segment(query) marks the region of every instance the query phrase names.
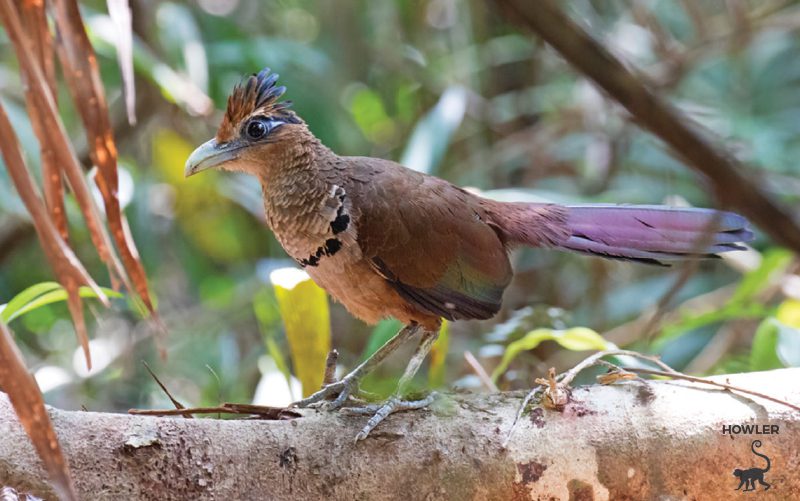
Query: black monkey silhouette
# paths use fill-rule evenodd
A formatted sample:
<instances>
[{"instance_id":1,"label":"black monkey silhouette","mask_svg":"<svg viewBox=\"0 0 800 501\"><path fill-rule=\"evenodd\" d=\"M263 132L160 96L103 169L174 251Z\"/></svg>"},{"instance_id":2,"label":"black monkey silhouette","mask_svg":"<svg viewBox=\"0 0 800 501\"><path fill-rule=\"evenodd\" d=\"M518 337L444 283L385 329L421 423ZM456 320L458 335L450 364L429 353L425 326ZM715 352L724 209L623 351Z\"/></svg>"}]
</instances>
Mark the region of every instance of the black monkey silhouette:
<instances>
[{"instance_id":1,"label":"black monkey silhouette","mask_svg":"<svg viewBox=\"0 0 800 501\"><path fill-rule=\"evenodd\" d=\"M764 474L770 469L771 463L769 457L756 451L756 447L761 447L761 440L754 440L751 445L751 449L754 454L766 460L767 464L765 469L757 468L756 467L745 470L738 469L738 468L733 471L733 475L741 480L740 481L739 486L734 490L740 490L744 486L743 492L756 490L755 482L757 481L764 486L765 491L769 489L771 485L764 480Z\"/></svg>"}]
</instances>

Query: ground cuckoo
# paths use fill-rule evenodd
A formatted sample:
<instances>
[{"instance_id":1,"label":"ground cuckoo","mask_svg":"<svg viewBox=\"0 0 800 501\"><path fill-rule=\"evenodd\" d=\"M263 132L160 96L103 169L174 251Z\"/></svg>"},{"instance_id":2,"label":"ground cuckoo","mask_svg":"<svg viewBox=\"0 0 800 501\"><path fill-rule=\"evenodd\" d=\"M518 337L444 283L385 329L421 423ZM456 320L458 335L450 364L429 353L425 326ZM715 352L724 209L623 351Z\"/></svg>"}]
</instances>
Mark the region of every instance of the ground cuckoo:
<instances>
[{"instance_id":1,"label":"ground cuckoo","mask_svg":"<svg viewBox=\"0 0 800 501\"><path fill-rule=\"evenodd\" d=\"M738 244L753 238L745 219L737 214L706 209L627 205L562 205L539 203L501 202L480 197L443 180L383 159L338 156L314 136L303 120L279 99L286 89L276 85L278 76L266 69L237 85L228 99L226 111L215 137L196 149L186 162L186 177L210 168L247 172L261 182L267 223L287 253L322 287L354 315L370 324L391 316L403 322L405 327L366 361L344 377L295 405L304 406L324 402L329 408L340 408L357 389L358 380L403 343L420 333L420 343L399 382L396 393L383 404L360 408L373 415L357 438L363 438L391 412L427 405L428 399L411 403L401 400L403 390L419 368L435 340L442 319L488 319L497 313L513 273L507 254L517 246L547 247L609 258L657 264L688 258L710 257L722 252L743 248Z\"/></svg>"}]
</instances>

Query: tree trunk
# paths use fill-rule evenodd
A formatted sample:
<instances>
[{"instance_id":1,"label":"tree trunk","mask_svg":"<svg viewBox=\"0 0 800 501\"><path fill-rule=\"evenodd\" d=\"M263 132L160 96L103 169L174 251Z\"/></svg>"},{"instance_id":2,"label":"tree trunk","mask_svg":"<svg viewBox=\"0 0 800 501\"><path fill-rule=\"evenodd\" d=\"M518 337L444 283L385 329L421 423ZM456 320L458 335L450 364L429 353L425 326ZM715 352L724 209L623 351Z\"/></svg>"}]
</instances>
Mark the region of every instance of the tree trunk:
<instances>
[{"instance_id":1,"label":"tree trunk","mask_svg":"<svg viewBox=\"0 0 800 501\"><path fill-rule=\"evenodd\" d=\"M731 499L739 482L732 471L765 467L765 460L750 451L754 440L762 441L758 451L770 457L771 467L762 477L772 486L766 493L758 482L759 499L800 499L800 413L780 404L691 383L663 381L631 381L613 385L576 388L563 412L537 408L524 416L505 450L502 445L521 401L521 393L442 396L432 409L392 415L363 442L353 443L353 438L364 424L364 417L307 410L303 418L287 421L269 421L164 418L50 410L81 499L488 499L633 500L656 499ZM50 499L54 498L38 459L4 395L0 394L0 488L4 485ZM716 379L796 403L800 402L800 368L720 377ZM763 425L771 434L723 434L723 426L746 424Z\"/></svg>"}]
</instances>

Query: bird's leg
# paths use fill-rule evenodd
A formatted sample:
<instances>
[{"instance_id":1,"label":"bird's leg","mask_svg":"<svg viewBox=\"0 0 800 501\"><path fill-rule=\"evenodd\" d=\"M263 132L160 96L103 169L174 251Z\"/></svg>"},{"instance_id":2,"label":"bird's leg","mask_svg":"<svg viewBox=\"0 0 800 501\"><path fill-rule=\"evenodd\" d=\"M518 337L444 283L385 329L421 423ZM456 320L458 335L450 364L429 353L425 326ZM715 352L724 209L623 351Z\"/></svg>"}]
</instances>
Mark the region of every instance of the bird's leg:
<instances>
[{"instance_id":1,"label":"bird's leg","mask_svg":"<svg viewBox=\"0 0 800 501\"><path fill-rule=\"evenodd\" d=\"M365 439L371 431L390 414L397 411L423 408L433 403L433 394L424 399L416 401L405 401L401 398L413 378L431 349L438 336L438 331L424 331L419 345L414 353L398 383L396 391L386 402L379 406L365 426L356 437L356 441ZM368 406L362 409L353 409L357 414L372 411L374 407Z\"/></svg>"},{"instance_id":2,"label":"bird's leg","mask_svg":"<svg viewBox=\"0 0 800 501\"><path fill-rule=\"evenodd\" d=\"M366 360L340 380L324 386L321 390L293 404L296 407L305 407L325 400L335 395L336 399L327 405L330 410L341 407L357 387L360 379L372 371L375 367L400 346L416 334L421 328L418 324L413 323L404 327Z\"/></svg>"}]
</instances>

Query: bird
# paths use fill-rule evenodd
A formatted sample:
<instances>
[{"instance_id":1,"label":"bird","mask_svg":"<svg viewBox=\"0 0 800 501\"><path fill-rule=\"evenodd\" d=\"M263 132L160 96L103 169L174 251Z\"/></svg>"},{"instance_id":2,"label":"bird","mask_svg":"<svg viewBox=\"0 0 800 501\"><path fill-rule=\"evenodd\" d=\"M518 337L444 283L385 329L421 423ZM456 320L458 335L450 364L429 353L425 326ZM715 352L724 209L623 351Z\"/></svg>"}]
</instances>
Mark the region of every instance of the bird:
<instances>
[{"instance_id":1,"label":"bird","mask_svg":"<svg viewBox=\"0 0 800 501\"><path fill-rule=\"evenodd\" d=\"M186 178L211 168L255 175L261 185L266 222L287 254L321 287L353 315L371 325L390 316L402 322L402 330L348 374L295 404L299 407L320 406L338 410L357 394L359 381L400 346L419 336L418 344L392 396L382 403L355 409L371 416L355 440L362 440L392 412L427 406L432 400L404 401L404 393L435 341L443 320L489 319L500 311L504 292L513 276L508 253L520 246L548 248L607 258L666 266L676 260L718 257L719 253L744 249L742 244L754 238L745 218L735 213L711 209L609 204L563 205L549 203L503 202L482 197L435 176L422 173L385 159L338 155L319 141L302 118L291 109L291 102L280 100L287 88L278 84L278 75L267 68L246 77L233 88L216 135L193 151L184 165Z\"/></svg>"}]
</instances>

